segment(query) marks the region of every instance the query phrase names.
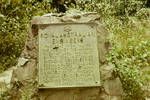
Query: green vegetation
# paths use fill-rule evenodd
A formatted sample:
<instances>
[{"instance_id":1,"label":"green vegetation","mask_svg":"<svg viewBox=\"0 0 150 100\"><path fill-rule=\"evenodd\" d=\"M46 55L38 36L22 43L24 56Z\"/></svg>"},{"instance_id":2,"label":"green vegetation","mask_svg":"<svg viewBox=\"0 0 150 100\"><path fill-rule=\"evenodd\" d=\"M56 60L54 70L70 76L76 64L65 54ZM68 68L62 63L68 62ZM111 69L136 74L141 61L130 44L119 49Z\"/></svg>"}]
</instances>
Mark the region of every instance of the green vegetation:
<instances>
[{"instance_id":1,"label":"green vegetation","mask_svg":"<svg viewBox=\"0 0 150 100\"><path fill-rule=\"evenodd\" d=\"M123 85L124 92L126 93L125 95L127 99L128 100L132 100L134 99L139 100L143 100L143 96L144 96L143 92L141 88L145 83L146 81L142 74L145 73L141 71L141 70L146 67L149 67L150 63L149 59L150 57L150 41L148 37L146 35L144 26L139 26L139 24L134 24L138 26L132 26L133 23L128 24L130 25L124 26L126 25L120 26L119 25L118 29L113 29L114 35L111 42L113 43L112 49L109 54L108 57L108 61L115 65L116 69L115 70L115 74L120 78ZM114 26L116 27L118 26Z\"/></svg>"},{"instance_id":2,"label":"green vegetation","mask_svg":"<svg viewBox=\"0 0 150 100\"><path fill-rule=\"evenodd\" d=\"M109 39L112 46L110 51L107 57L107 62L112 63L115 67L114 74L119 77L122 83L125 94L124 96L126 100L143 100L144 96L143 91L141 87L147 83L145 82L150 82L150 33L150 19L150 10L147 4L149 0L119 0L115 1L111 0L79 0L77 3L77 9L84 11L94 11L100 13L102 23L104 23L111 34ZM12 66L16 64L16 60L19 56L23 48L25 41L26 36L28 32L28 24L33 16L40 15L45 13L52 12L49 2L39 2L36 0L2 0L0 3L0 61L0 72L1 72ZM149 70L143 71L144 68L148 68Z\"/></svg>"},{"instance_id":3,"label":"green vegetation","mask_svg":"<svg viewBox=\"0 0 150 100\"><path fill-rule=\"evenodd\" d=\"M16 64L16 60L19 56L23 48L25 41L26 36L28 32L28 26L32 16L40 15L50 12L50 5L46 2L36 2L36 0L25 0L24 2L20 0L4 0L0 1L0 39L0 72L1 72L12 66ZM12 2L9 2L10 1Z\"/></svg>"}]
</instances>

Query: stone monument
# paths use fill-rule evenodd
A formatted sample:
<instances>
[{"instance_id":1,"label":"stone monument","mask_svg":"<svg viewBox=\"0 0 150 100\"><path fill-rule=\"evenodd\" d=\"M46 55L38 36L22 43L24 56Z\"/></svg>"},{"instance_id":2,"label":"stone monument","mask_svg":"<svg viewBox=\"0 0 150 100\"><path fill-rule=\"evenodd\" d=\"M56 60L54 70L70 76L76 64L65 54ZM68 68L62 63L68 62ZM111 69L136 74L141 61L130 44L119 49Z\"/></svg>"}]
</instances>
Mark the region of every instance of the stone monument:
<instances>
[{"instance_id":1,"label":"stone monument","mask_svg":"<svg viewBox=\"0 0 150 100\"><path fill-rule=\"evenodd\" d=\"M83 13L63 14L46 14L48 15L34 17L31 23L31 29L28 36L25 46L20 58L23 59L23 63L19 64L18 63L18 67L15 71L14 69L12 81L13 86L11 90L11 100L109 100L109 98L119 98L123 91L120 91L121 84L119 79L110 80L112 68L108 67L102 67L102 64L105 63L105 57L108 50L109 44L107 40L108 34L107 30L104 27L100 22L100 16L96 13L91 12L87 13ZM115 100L121 100L117 99Z\"/></svg>"},{"instance_id":2,"label":"stone monument","mask_svg":"<svg viewBox=\"0 0 150 100\"><path fill-rule=\"evenodd\" d=\"M33 18L32 23L32 27L38 27L36 28L32 28L32 32L33 36L37 36L38 46L37 56L38 62L37 67L38 65L38 88L39 88L41 92L41 96L45 94L42 94L43 91L48 91L45 93L47 93L52 89L61 89L61 90L60 90L56 92L61 93L57 95L65 94L65 96L63 97L58 97L58 100L61 98L65 98L62 100L77 100L80 98L84 98L84 96L74 97L77 94L73 92L76 92L81 90L79 89L83 89L85 92L90 90L94 92L99 91L100 85L100 62L103 62L105 59L105 54L107 51L106 42L107 34L104 28L102 28L102 24L98 22L100 18L98 14L96 13L82 13L84 14L68 15L47 15ZM62 89L67 89L69 89L70 93L66 90L62 92ZM94 98L90 96L88 96L86 97L89 98ZM49 97L49 99L51 99L55 97L51 96L53 97ZM41 98L43 99L45 97L44 96ZM66 98L70 98L71 99L66 99ZM37 30L36 32L34 31ZM55 98L56 99L57 96Z\"/></svg>"}]
</instances>

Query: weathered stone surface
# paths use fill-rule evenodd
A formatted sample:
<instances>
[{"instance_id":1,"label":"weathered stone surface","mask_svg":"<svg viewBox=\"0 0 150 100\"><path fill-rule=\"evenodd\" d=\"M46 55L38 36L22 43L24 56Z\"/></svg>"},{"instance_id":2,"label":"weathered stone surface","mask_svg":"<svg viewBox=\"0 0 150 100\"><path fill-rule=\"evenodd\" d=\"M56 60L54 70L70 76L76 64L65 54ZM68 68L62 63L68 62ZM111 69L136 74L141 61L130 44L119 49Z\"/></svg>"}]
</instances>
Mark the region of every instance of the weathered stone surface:
<instances>
[{"instance_id":1,"label":"weathered stone surface","mask_svg":"<svg viewBox=\"0 0 150 100\"><path fill-rule=\"evenodd\" d=\"M113 75L111 74L113 74L114 66L111 64L107 64L109 65L104 65L100 67L100 71L102 79L102 80L111 79Z\"/></svg>"},{"instance_id":2,"label":"weathered stone surface","mask_svg":"<svg viewBox=\"0 0 150 100\"><path fill-rule=\"evenodd\" d=\"M73 89L62 89L64 90L60 89L55 90L57 89L50 90L52 91L46 90L45 90L42 91L41 89L40 94L41 92L40 99L43 100L100 100L99 97L99 92L100 92L98 88L85 88L87 89L83 88L77 88Z\"/></svg>"},{"instance_id":3,"label":"weathered stone surface","mask_svg":"<svg viewBox=\"0 0 150 100\"><path fill-rule=\"evenodd\" d=\"M119 78L115 78L117 79L107 80L104 82L104 88L106 93L111 96L118 96L122 95L123 92L122 85Z\"/></svg>"},{"instance_id":4,"label":"weathered stone surface","mask_svg":"<svg viewBox=\"0 0 150 100\"><path fill-rule=\"evenodd\" d=\"M150 100L150 98L148 97L146 97L145 100Z\"/></svg>"},{"instance_id":5,"label":"weathered stone surface","mask_svg":"<svg viewBox=\"0 0 150 100\"><path fill-rule=\"evenodd\" d=\"M37 65L36 66L36 61L34 59L30 59L26 64L24 67L20 67L14 70L13 75L12 81L20 81L31 80L35 79L37 71L36 67Z\"/></svg>"},{"instance_id":6,"label":"weathered stone surface","mask_svg":"<svg viewBox=\"0 0 150 100\"><path fill-rule=\"evenodd\" d=\"M71 23L93 23L93 22L97 24L96 30L97 38L97 42L99 57L99 62L105 62L105 56L108 50L108 43L106 39L108 35L108 33L103 26L99 21L100 17L95 13L80 13L82 14L77 14L73 15L69 14L69 15L52 14L40 17L37 17L32 20L31 24L32 30L30 30L26 44L21 56L22 57L29 60L23 65L24 66L18 68L14 71L12 83L13 83L11 98L10 100L26 100L24 99L30 100L111 100L111 97L109 98L109 95L106 94L109 99L102 99L100 95L104 92L100 92L101 88L101 87L82 88L78 88L74 87L75 88L70 88L64 89L66 88L52 89L42 89L38 90L38 86L37 82L38 78L38 61L39 63L38 56L38 41L39 29L38 29L40 24L45 24L45 26L47 26L46 24L55 24L53 23L59 24L66 23L64 24Z\"/></svg>"},{"instance_id":7,"label":"weathered stone surface","mask_svg":"<svg viewBox=\"0 0 150 100\"><path fill-rule=\"evenodd\" d=\"M5 92L10 89L11 81L12 77L13 69L8 69L10 70L4 71L4 72L0 74L0 95L4 93Z\"/></svg>"},{"instance_id":8,"label":"weathered stone surface","mask_svg":"<svg viewBox=\"0 0 150 100\"><path fill-rule=\"evenodd\" d=\"M111 96L104 92L101 92L100 94L100 98L97 100L123 100L122 96L121 95L119 96Z\"/></svg>"},{"instance_id":9,"label":"weathered stone surface","mask_svg":"<svg viewBox=\"0 0 150 100\"><path fill-rule=\"evenodd\" d=\"M18 60L17 67L18 67L22 66L28 62L28 59L26 59L22 57L23 58L19 58Z\"/></svg>"}]
</instances>

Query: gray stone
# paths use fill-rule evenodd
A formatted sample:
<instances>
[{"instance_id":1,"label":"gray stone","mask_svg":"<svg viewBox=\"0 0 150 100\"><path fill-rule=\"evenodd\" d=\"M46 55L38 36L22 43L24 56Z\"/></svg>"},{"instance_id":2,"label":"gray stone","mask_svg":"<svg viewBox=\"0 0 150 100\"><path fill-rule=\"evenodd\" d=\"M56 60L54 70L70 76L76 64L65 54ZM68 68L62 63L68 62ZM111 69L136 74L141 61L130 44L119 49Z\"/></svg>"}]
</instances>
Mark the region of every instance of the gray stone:
<instances>
[{"instance_id":1,"label":"gray stone","mask_svg":"<svg viewBox=\"0 0 150 100\"><path fill-rule=\"evenodd\" d=\"M123 100L122 97L123 96L112 96L108 95L103 92L103 93L100 94L100 99L98 100Z\"/></svg>"},{"instance_id":2,"label":"gray stone","mask_svg":"<svg viewBox=\"0 0 150 100\"><path fill-rule=\"evenodd\" d=\"M22 57L18 59L18 62L17 67L18 67L22 66L28 62L28 59L26 59Z\"/></svg>"},{"instance_id":3,"label":"gray stone","mask_svg":"<svg viewBox=\"0 0 150 100\"><path fill-rule=\"evenodd\" d=\"M98 88L85 88L87 89L83 88L76 88L74 89L62 89L64 90L60 89L55 90L57 89L55 89L51 91L47 90L43 91L42 90L40 91L41 97L40 95L40 100L101 100L99 97L99 92L100 92Z\"/></svg>"},{"instance_id":4,"label":"gray stone","mask_svg":"<svg viewBox=\"0 0 150 100\"><path fill-rule=\"evenodd\" d=\"M145 100L150 100L150 97L146 97Z\"/></svg>"},{"instance_id":5,"label":"gray stone","mask_svg":"<svg viewBox=\"0 0 150 100\"><path fill-rule=\"evenodd\" d=\"M104 88L106 93L111 96L119 96L123 94L122 84L121 83L119 78L117 78L110 80L106 80L104 83Z\"/></svg>"},{"instance_id":6,"label":"gray stone","mask_svg":"<svg viewBox=\"0 0 150 100\"><path fill-rule=\"evenodd\" d=\"M36 77L36 66L35 68L36 64L36 61L32 59L29 60L31 61L28 61L24 67L20 67L14 70L13 75L12 81L14 82L17 81L15 82L19 81L32 80Z\"/></svg>"},{"instance_id":7,"label":"gray stone","mask_svg":"<svg viewBox=\"0 0 150 100\"><path fill-rule=\"evenodd\" d=\"M4 15L0 13L0 18L4 18L5 16Z\"/></svg>"},{"instance_id":8,"label":"gray stone","mask_svg":"<svg viewBox=\"0 0 150 100\"><path fill-rule=\"evenodd\" d=\"M11 81L12 77L13 69L8 69L10 70L4 71L4 72L0 74L0 94L2 94L8 90L9 90L11 86L9 85L11 85Z\"/></svg>"},{"instance_id":9,"label":"gray stone","mask_svg":"<svg viewBox=\"0 0 150 100\"><path fill-rule=\"evenodd\" d=\"M105 45L106 41L106 37L108 36L108 32L105 29L102 24L99 23L99 19L100 19L99 15L95 13L79 13L81 14L71 15L72 14L68 15L53 14L42 16L35 17L31 22L32 29L29 32L25 47L20 57L27 58L28 60L22 67L18 67L14 72L12 81L13 85L11 95L11 100L24 100L25 98L29 100L80 100L101 100L99 95L100 95L101 86L93 87L83 87L77 88L79 87L69 88L59 88L51 89L53 88L45 89L39 89L38 86L37 82L38 76L39 58L38 60L39 49L38 44L39 46L39 41L38 41L40 34L39 36L41 30L46 30L50 23L51 24L56 24L54 25L60 24L64 24L64 26L68 24L74 23L81 24L85 25L85 23L95 23L97 24L96 29L96 36L89 37L89 39L91 38L95 38L97 35L97 44L98 56L99 62L104 62L105 60L105 56L107 52L107 49ZM95 45L96 42L87 43L88 46L88 43L91 45L93 43ZM48 49L49 52L42 52L47 56L46 54L50 52ZM89 24L89 29L91 29L90 27L94 26ZM41 44L44 46L49 43L45 43L47 44ZM91 71L95 68L91 67ZM57 28L58 31L62 29L58 28ZM59 48L55 47L53 48L59 50L57 49ZM83 30L81 28L81 26L79 30ZM60 59L64 60L64 57ZM66 85L70 87L70 84ZM50 29L52 31L53 29L54 28ZM39 25L43 25L42 27ZM68 69L64 70L67 71ZM68 31L68 30L69 29L65 30ZM50 40L46 41L49 42L49 41ZM82 55L83 54L79 55L82 56ZM61 33L60 31L59 34ZM44 37L46 36L45 34ZM78 48L81 49L83 48ZM97 72L99 71L98 69Z\"/></svg>"},{"instance_id":10,"label":"gray stone","mask_svg":"<svg viewBox=\"0 0 150 100\"><path fill-rule=\"evenodd\" d=\"M107 64L109 65L104 65L100 67L101 77L103 80L109 79L112 78L113 75L112 75L114 68L115 67L111 64Z\"/></svg>"}]
</instances>

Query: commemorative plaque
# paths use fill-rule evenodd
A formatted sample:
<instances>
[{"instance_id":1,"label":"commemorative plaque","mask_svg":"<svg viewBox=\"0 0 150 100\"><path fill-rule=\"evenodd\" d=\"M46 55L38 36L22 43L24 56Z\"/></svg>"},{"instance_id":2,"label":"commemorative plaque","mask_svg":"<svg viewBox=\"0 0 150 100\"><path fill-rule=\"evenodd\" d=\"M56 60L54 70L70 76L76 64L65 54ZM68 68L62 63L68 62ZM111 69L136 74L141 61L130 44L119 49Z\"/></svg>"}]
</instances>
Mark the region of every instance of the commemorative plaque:
<instances>
[{"instance_id":1,"label":"commemorative plaque","mask_svg":"<svg viewBox=\"0 0 150 100\"><path fill-rule=\"evenodd\" d=\"M39 74L38 72L39 78L39 88L57 88L78 87L87 87L100 86L100 82L99 61L97 43L96 24L92 23L71 23L65 24L61 23L63 24L55 24L39 25L39 33L38 37L39 45L39 57L38 55L39 62L38 67L39 65Z\"/></svg>"}]
</instances>

